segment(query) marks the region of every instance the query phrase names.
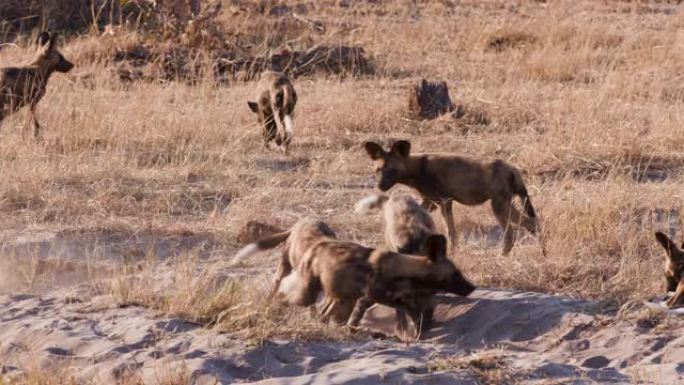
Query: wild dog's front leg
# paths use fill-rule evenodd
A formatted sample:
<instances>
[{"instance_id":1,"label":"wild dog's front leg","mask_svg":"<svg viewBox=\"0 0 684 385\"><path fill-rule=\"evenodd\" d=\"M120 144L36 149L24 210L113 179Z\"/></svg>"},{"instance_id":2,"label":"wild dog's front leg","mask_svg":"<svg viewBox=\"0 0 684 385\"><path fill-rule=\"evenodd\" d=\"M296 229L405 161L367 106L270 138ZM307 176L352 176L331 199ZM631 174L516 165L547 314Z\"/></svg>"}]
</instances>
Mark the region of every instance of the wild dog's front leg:
<instances>
[{"instance_id":1,"label":"wild dog's front leg","mask_svg":"<svg viewBox=\"0 0 684 385\"><path fill-rule=\"evenodd\" d=\"M348 326L357 328L366 312L375 302L368 296L364 296L356 301L356 304L347 323Z\"/></svg>"},{"instance_id":2,"label":"wild dog's front leg","mask_svg":"<svg viewBox=\"0 0 684 385\"><path fill-rule=\"evenodd\" d=\"M667 307L669 308L673 308L679 305L684 305L684 278L682 279L681 279L673 296L667 301Z\"/></svg>"},{"instance_id":3,"label":"wild dog's front leg","mask_svg":"<svg viewBox=\"0 0 684 385\"><path fill-rule=\"evenodd\" d=\"M449 200L439 203L440 210L447 226L448 237L451 243L450 252L451 257L455 259L456 255L457 237L455 224L453 215L453 211L452 207L453 201Z\"/></svg>"}]
</instances>

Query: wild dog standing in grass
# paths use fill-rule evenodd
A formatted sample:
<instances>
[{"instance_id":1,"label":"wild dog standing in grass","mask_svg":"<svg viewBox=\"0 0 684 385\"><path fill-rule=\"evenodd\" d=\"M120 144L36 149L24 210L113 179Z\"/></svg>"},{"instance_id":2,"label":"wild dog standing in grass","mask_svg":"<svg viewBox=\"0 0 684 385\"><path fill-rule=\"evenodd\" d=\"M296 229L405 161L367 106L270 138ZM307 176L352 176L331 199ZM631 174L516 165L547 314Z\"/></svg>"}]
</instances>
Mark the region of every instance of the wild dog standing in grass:
<instances>
[{"instance_id":1,"label":"wild dog standing in grass","mask_svg":"<svg viewBox=\"0 0 684 385\"><path fill-rule=\"evenodd\" d=\"M286 153L294 132L294 124L293 119L295 106L297 101L297 95L291 82L284 74L268 71L262 74L257 89L256 101L248 101L249 108L257 115L263 130L264 145L268 147L273 140L279 148L281 148Z\"/></svg>"},{"instance_id":2,"label":"wild dog standing in grass","mask_svg":"<svg viewBox=\"0 0 684 385\"><path fill-rule=\"evenodd\" d=\"M422 207L429 210L439 207L447 225L448 235L452 245L452 255L454 252L457 238L452 209L453 200L470 206L480 205L491 199L492 209L500 225L505 229L503 254L509 253L515 241L515 230L519 224L534 234L538 233L538 226L536 214L519 170L501 159L488 162L450 154L410 154L411 144L404 139L393 144L389 151L383 150L382 146L373 142L364 143L365 150L374 162L375 172L379 174L378 188L385 192L398 183L409 186L417 190L423 197ZM522 199L525 215L521 214L513 205L512 198L517 195ZM542 242L542 253L546 252Z\"/></svg>"},{"instance_id":3,"label":"wild dog standing in grass","mask_svg":"<svg viewBox=\"0 0 684 385\"><path fill-rule=\"evenodd\" d=\"M656 232L655 235L657 240L665 249L667 253L666 268L666 288L667 292L674 292L673 296L667 300L667 307L672 308L678 306L684 306L684 252L669 238L663 232ZM681 247L684 248L684 243Z\"/></svg>"},{"instance_id":4,"label":"wild dog standing in grass","mask_svg":"<svg viewBox=\"0 0 684 385\"><path fill-rule=\"evenodd\" d=\"M420 314L423 305L415 299L421 293L412 290L412 282L420 283L420 289L432 292L439 290L469 294L474 289L445 257L441 258L437 251L432 257L413 256L369 248L352 242L337 240L329 227L322 222L309 219L304 219L297 222L290 230L276 234L244 247L234 258L234 263L258 252L275 247L281 243L287 241L276 275L274 291L283 294L288 302L302 306L310 306L314 304L319 293L323 291L327 297L321 311L323 321L330 319L339 324L347 322L359 299L365 297L365 303L383 303L393 307L402 306L420 307L405 310L411 314ZM402 291L392 291L399 287Z\"/></svg>"},{"instance_id":5,"label":"wild dog standing in grass","mask_svg":"<svg viewBox=\"0 0 684 385\"><path fill-rule=\"evenodd\" d=\"M29 106L30 121L33 126L35 139L40 137L40 126L37 120L36 113L37 105L46 92L47 83L52 73L56 71L65 73L71 70L74 65L66 59L58 50L56 44L58 35L42 32L37 39L38 52L32 63L27 66L19 67L5 67L0 70L0 125L5 117L25 106Z\"/></svg>"}]
</instances>

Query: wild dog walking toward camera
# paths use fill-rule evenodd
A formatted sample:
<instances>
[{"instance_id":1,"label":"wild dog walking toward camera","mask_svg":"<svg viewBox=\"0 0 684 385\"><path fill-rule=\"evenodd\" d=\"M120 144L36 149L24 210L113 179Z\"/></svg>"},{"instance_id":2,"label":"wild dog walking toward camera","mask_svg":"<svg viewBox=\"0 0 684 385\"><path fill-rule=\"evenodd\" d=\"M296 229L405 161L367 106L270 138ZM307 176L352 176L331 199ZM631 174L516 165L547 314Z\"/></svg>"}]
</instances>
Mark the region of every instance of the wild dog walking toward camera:
<instances>
[{"instance_id":1,"label":"wild dog walking toward camera","mask_svg":"<svg viewBox=\"0 0 684 385\"><path fill-rule=\"evenodd\" d=\"M539 232L536 214L519 170L513 166L501 160L487 162L460 156L447 154L410 154L411 146L407 140L400 140L393 144L389 151L385 151L379 144L372 142L364 142L365 150L374 162L375 172L379 174L378 188L382 191L387 191L397 183L409 186L417 190L423 197L422 207L429 210L439 207L447 225L448 235L452 243L452 254L454 251L457 237L451 204L455 201L469 206L481 205L490 199L494 214L500 224L505 230L503 251L505 255L512 249L515 239L515 230L519 224L535 235ZM512 198L517 195L522 199L525 215L521 214L513 205ZM542 242L542 251L545 255L545 249Z\"/></svg>"},{"instance_id":2,"label":"wild dog walking toward camera","mask_svg":"<svg viewBox=\"0 0 684 385\"><path fill-rule=\"evenodd\" d=\"M25 106L29 106L30 121L33 125L34 137L40 138L40 126L37 120L36 113L37 105L46 92L47 83L53 72L68 72L75 66L65 58L57 49L57 35L44 32L37 38L38 52L32 63L27 66L19 67L7 67L0 69L0 125L5 117Z\"/></svg>"},{"instance_id":3,"label":"wild dog walking toward camera","mask_svg":"<svg viewBox=\"0 0 684 385\"><path fill-rule=\"evenodd\" d=\"M677 306L684 306L684 253L671 239L661 232L656 232L655 235L657 240L666 251L667 255L666 266L666 292L674 292L672 297L668 299L667 304L668 308L673 308ZM681 247L684 248L684 243Z\"/></svg>"},{"instance_id":4,"label":"wild dog walking toward camera","mask_svg":"<svg viewBox=\"0 0 684 385\"><path fill-rule=\"evenodd\" d=\"M281 148L286 153L294 132L294 123L293 119L295 106L297 101L297 95L291 82L284 74L268 71L262 74L257 89L256 101L248 101L248 106L258 117L259 122L262 126L264 143L267 148L273 140L279 148Z\"/></svg>"},{"instance_id":5,"label":"wild dog walking toward camera","mask_svg":"<svg viewBox=\"0 0 684 385\"><path fill-rule=\"evenodd\" d=\"M426 257L405 255L366 247L355 243L335 239L332 230L322 222L305 218L296 223L291 230L277 234L246 246L235 256L234 262L287 241L276 275L274 291L283 294L288 302L302 306L310 306L314 304L319 293L323 291L326 297L321 313L323 321L330 319L339 324L347 322L359 299L364 298L364 304L381 303L394 307L409 307L406 311L412 315L424 313L424 303L421 299L441 290L468 295L474 288L434 246L434 254ZM356 326L367 307L358 311L358 320L351 325Z\"/></svg>"}]
</instances>

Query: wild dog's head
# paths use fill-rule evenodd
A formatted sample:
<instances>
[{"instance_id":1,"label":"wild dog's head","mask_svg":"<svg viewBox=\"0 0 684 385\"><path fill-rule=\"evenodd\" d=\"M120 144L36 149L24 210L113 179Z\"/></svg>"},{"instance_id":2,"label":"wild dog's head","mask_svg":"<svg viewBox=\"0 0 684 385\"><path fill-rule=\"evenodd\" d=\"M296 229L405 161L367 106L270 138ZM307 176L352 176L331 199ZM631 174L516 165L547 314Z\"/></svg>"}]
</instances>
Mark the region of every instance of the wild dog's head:
<instances>
[{"instance_id":1,"label":"wild dog's head","mask_svg":"<svg viewBox=\"0 0 684 385\"><path fill-rule=\"evenodd\" d=\"M684 253L671 239L661 232L656 232L655 236L660 245L666 250L667 257L666 264L666 269L667 291L675 291L679 282L684 279Z\"/></svg>"},{"instance_id":2,"label":"wild dog's head","mask_svg":"<svg viewBox=\"0 0 684 385\"><path fill-rule=\"evenodd\" d=\"M38 36L37 42L38 48L37 58L34 61L35 64L49 71L56 71L65 73L71 70L74 66L74 64L68 61L58 50L57 45L58 35L53 33L43 32Z\"/></svg>"},{"instance_id":3,"label":"wild dog's head","mask_svg":"<svg viewBox=\"0 0 684 385\"><path fill-rule=\"evenodd\" d=\"M382 146L374 142L365 142L364 145L366 151L374 163L374 172L379 175L378 188L382 191L386 191L396 184L403 180L407 172L406 162L410 154L411 144L405 140L399 140L392 145L389 151L385 151Z\"/></svg>"},{"instance_id":4,"label":"wild dog's head","mask_svg":"<svg viewBox=\"0 0 684 385\"><path fill-rule=\"evenodd\" d=\"M428 237L425 241L424 249L426 250L426 255L433 263L431 274L428 278L430 284L435 286L437 289L462 296L467 296L473 292L476 288L470 281L466 279L462 273L455 265L452 261L447 258L447 240L442 234L436 234Z\"/></svg>"},{"instance_id":5,"label":"wild dog's head","mask_svg":"<svg viewBox=\"0 0 684 385\"><path fill-rule=\"evenodd\" d=\"M267 133L277 133L279 141L289 142L294 130L294 111L297 101L297 95L289 79L285 76L273 73L268 73L263 81L270 82L267 87L258 97L257 101L248 101L249 108L257 115L259 122Z\"/></svg>"}]
</instances>

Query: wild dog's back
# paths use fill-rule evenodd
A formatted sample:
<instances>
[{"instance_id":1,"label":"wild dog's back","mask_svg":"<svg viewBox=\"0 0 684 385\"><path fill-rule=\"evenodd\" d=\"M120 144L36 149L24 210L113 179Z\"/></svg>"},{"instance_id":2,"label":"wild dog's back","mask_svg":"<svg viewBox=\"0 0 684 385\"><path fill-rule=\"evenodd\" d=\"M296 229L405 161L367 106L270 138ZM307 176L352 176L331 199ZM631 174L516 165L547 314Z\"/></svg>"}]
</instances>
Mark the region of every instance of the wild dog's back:
<instances>
[{"instance_id":1,"label":"wild dog's back","mask_svg":"<svg viewBox=\"0 0 684 385\"><path fill-rule=\"evenodd\" d=\"M385 238L387 245L391 250L406 254L425 254L422 247L429 236L437 233L436 225L428 212L424 209L409 195L401 195L390 198L383 194L378 194L361 199L356 206L356 212L364 213L374 209L382 209L385 229Z\"/></svg>"}]
</instances>

